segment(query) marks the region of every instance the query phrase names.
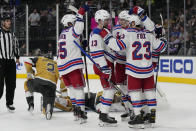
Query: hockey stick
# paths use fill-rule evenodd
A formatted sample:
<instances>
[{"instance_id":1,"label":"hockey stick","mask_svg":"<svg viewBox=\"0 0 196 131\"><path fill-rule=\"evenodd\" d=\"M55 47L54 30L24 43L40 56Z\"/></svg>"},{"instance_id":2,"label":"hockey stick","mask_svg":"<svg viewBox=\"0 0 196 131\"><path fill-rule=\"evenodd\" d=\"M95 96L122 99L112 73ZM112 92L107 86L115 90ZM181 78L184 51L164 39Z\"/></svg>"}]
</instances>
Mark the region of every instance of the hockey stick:
<instances>
[{"instance_id":1,"label":"hockey stick","mask_svg":"<svg viewBox=\"0 0 196 131\"><path fill-rule=\"evenodd\" d=\"M160 55L158 56L158 60L157 65L158 63L157 69L155 83L155 88L156 88L158 93L160 96L161 97L165 99L167 101L165 93L161 90L159 86L157 86L158 81L158 77L159 67ZM163 28L163 18L161 13L160 12L161 24Z\"/></svg>"},{"instance_id":2,"label":"hockey stick","mask_svg":"<svg viewBox=\"0 0 196 131\"><path fill-rule=\"evenodd\" d=\"M79 10L75 7L71 5L69 5L68 8L69 9L74 12L77 13L78 11Z\"/></svg>"},{"instance_id":3,"label":"hockey stick","mask_svg":"<svg viewBox=\"0 0 196 131\"><path fill-rule=\"evenodd\" d=\"M86 53L78 43L74 40L75 45L83 52L83 54L87 56L96 67L101 71L102 71L100 66L91 58L91 56ZM111 81L108 82L118 91L121 92L122 95L126 96L122 90L116 85Z\"/></svg>"}]
</instances>

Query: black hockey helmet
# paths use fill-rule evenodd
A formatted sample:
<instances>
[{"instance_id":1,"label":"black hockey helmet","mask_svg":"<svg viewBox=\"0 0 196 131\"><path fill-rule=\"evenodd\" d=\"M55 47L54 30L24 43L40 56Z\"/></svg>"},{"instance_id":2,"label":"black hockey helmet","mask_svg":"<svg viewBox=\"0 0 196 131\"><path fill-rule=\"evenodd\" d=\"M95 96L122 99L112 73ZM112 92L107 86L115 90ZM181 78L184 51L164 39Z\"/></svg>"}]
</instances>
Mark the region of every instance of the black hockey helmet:
<instances>
[{"instance_id":1,"label":"black hockey helmet","mask_svg":"<svg viewBox=\"0 0 196 131\"><path fill-rule=\"evenodd\" d=\"M43 55L44 57L49 59L53 59L53 55L52 52L49 52Z\"/></svg>"},{"instance_id":2,"label":"black hockey helmet","mask_svg":"<svg viewBox=\"0 0 196 131\"><path fill-rule=\"evenodd\" d=\"M3 21L7 20L11 20L12 18L10 14L4 14L2 18L0 19Z\"/></svg>"}]
</instances>

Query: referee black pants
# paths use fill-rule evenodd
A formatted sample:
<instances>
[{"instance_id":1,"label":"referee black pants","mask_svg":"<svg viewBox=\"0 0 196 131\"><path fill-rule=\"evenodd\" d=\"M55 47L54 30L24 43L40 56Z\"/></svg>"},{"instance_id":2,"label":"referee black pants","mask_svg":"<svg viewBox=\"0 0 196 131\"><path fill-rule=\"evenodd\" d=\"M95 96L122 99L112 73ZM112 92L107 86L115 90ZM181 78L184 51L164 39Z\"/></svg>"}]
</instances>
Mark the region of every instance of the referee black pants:
<instances>
[{"instance_id":1,"label":"referee black pants","mask_svg":"<svg viewBox=\"0 0 196 131\"><path fill-rule=\"evenodd\" d=\"M13 103L14 96L16 85L16 64L14 59L0 59L0 98L2 97L4 89L4 84L5 82L6 90L6 105L12 105Z\"/></svg>"}]
</instances>

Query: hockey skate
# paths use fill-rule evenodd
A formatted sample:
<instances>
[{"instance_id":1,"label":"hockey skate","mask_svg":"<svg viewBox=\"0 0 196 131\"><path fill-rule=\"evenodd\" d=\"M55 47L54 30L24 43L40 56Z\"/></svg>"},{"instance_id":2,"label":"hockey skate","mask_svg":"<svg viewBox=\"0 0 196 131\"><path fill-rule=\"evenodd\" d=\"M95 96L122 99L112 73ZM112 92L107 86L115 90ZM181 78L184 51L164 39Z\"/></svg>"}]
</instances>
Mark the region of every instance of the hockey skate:
<instances>
[{"instance_id":1,"label":"hockey skate","mask_svg":"<svg viewBox=\"0 0 196 131\"><path fill-rule=\"evenodd\" d=\"M34 104L32 103L30 103L28 109L28 111L32 114L33 114L34 108Z\"/></svg>"},{"instance_id":2,"label":"hockey skate","mask_svg":"<svg viewBox=\"0 0 196 131\"><path fill-rule=\"evenodd\" d=\"M78 121L79 119L79 113L78 115L79 111L78 113L78 107L74 105L73 108L74 121Z\"/></svg>"},{"instance_id":3,"label":"hockey skate","mask_svg":"<svg viewBox=\"0 0 196 131\"><path fill-rule=\"evenodd\" d=\"M6 105L7 108L10 113L14 113L15 107L12 105Z\"/></svg>"},{"instance_id":4,"label":"hockey skate","mask_svg":"<svg viewBox=\"0 0 196 131\"><path fill-rule=\"evenodd\" d=\"M156 111L157 110L153 109L152 108L151 113L147 113L145 117L145 123L147 127L149 127L154 128L155 126L156 112Z\"/></svg>"},{"instance_id":5,"label":"hockey skate","mask_svg":"<svg viewBox=\"0 0 196 131\"><path fill-rule=\"evenodd\" d=\"M117 120L115 120L115 118L107 116L109 115L105 113L100 113L99 118L100 121L99 125L100 127L109 126L113 126L113 127L117 126Z\"/></svg>"},{"instance_id":6,"label":"hockey skate","mask_svg":"<svg viewBox=\"0 0 196 131\"><path fill-rule=\"evenodd\" d=\"M130 111L121 115L121 121L125 121L129 120L129 117L131 121L134 117L134 113L133 110L128 110Z\"/></svg>"},{"instance_id":7,"label":"hockey skate","mask_svg":"<svg viewBox=\"0 0 196 131\"><path fill-rule=\"evenodd\" d=\"M87 121L87 112L81 110L79 106L78 109L78 117L80 121L80 124L86 123Z\"/></svg>"},{"instance_id":8,"label":"hockey skate","mask_svg":"<svg viewBox=\"0 0 196 131\"><path fill-rule=\"evenodd\" d=\"M142 114L138 115L137 115L133 118L134 119L128 122L130 128L134 128L143 129L145 128L144 122L144 118L143 118Z\"/></svg>"},{"instance_id":9,"label":"hockey skate","mask_svg":"<svg viewBox=\"0 0 196 131\"><path fill-rule=\"evenodd\" d=\"M50 120L52 117L52 108L51 104L47 104L45 115L47 120Z\"/></svg>"}]
</instances>

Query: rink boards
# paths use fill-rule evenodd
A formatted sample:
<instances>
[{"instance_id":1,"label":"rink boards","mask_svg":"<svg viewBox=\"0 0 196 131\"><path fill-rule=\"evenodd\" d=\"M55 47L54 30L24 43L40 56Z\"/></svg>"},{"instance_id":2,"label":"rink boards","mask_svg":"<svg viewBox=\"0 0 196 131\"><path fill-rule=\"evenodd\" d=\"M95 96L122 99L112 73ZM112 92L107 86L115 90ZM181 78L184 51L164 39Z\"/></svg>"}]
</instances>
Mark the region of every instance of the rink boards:
<instances>
[{"instance_id":1,"label":"rink boards","mask_svg":"<svg viewBox=\"0 0 196 131\"><path fill-rule=\"evenodd\" d=\"M187 57L169 56L161 56L160 59L159 64L158 81L161 82L169 82L176 83L191 84L195 84L196 86L196 57ZM21 65L16 67L17 71L17 78L26 78L26 73L24 63L25 59L31 58L29 57L21 57L20 59ZM97 79L100 78L96 75L94 73L92 66L93 64L87 58L87 66L89 79ZM155 70L156 72L156 69Z\"/></svg>"}]
</instances>

